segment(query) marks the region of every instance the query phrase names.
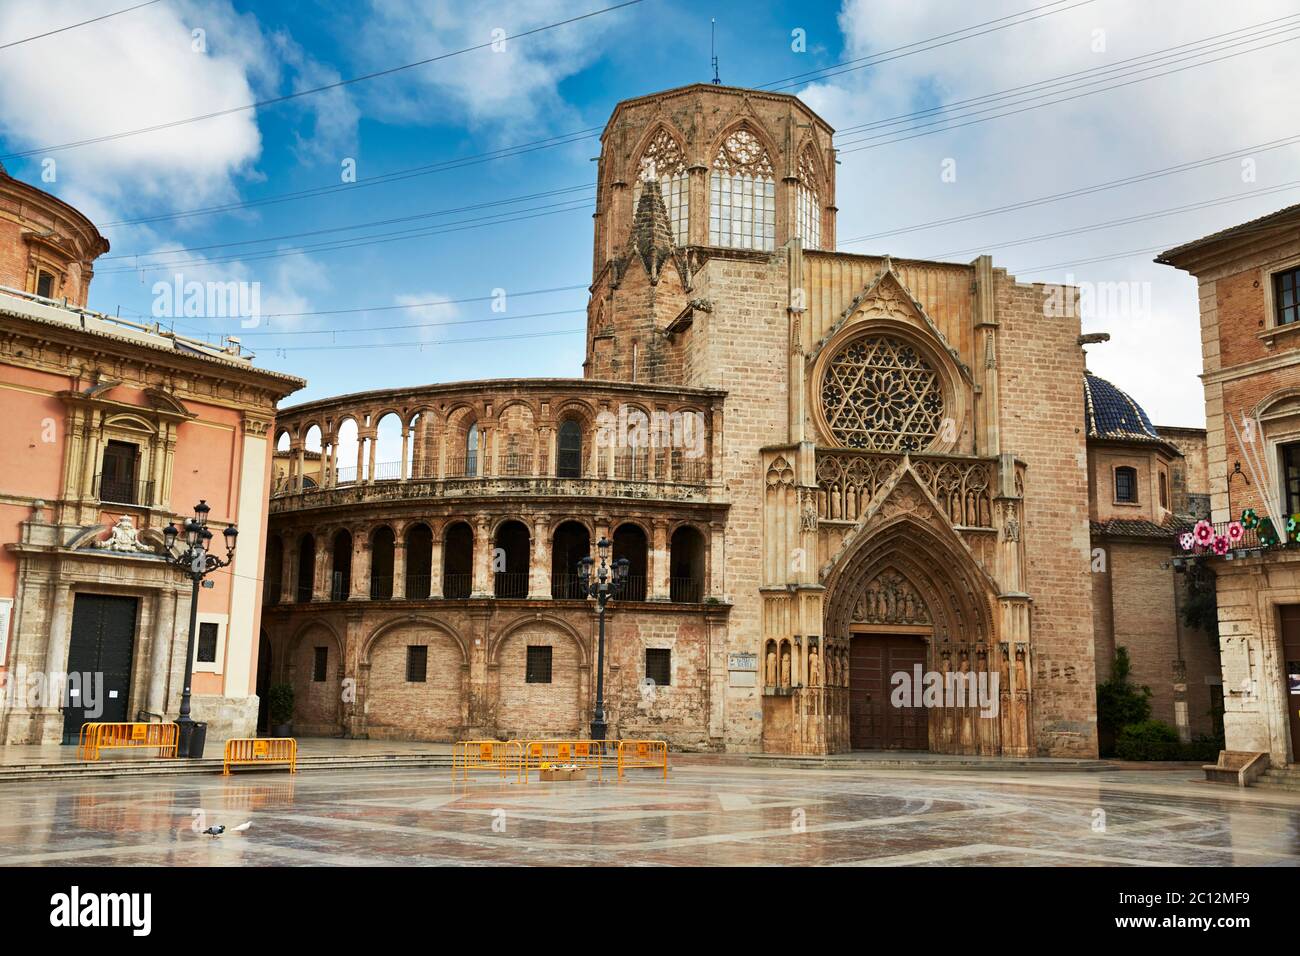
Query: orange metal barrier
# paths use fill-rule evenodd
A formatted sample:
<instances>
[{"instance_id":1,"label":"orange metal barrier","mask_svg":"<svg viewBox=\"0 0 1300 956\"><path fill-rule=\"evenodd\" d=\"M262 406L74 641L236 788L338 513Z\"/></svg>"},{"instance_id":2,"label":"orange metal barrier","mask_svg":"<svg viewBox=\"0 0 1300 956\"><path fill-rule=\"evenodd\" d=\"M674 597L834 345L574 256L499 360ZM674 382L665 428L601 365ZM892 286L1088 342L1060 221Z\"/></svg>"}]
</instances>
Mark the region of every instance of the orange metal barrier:
<instances>
[{"instance_id":1,"label":"orange metal barrier","mask_svg":"<svg viewBox=\"0 0 1300 956\"><path fill-rule=\"evenodd\" d=\"M617 741L575 740L532 740L524 744L523 755L524 763L523 774L525 783L531 770L540 769L543 764L573 765L596 769L603 778L603 766L614 762L614 748Z\"/></svg>"},{"instance_id":2,"label":"orange metal barrier","mask_svg":"<svg viewBox=\"0 0 1300 956\"><path fill-rule=\"evenodd\" d=\"M618 775L621 779L626 768L645 768L662 769L664 779L666 779L668 770L667 746L665 741L647 740L623 740L618 743L617 757Z\"/></svg>"},{"instance_id":3,"label":"orange metal barrier","mask_svg":"<svg viewBox=\"0 0 1300 956\"><path fill-rule=\"evenodd\" d=\"M503 778L512 772L517 774L521 782L526 782L522 745L516 740L505 741L493 740L458 741L453 752L453 782L458 776L467 781L470 770L495 770Z\"/></svg>"},{"instance_id":4,"label":"orange metal barrier","mask_svg":"<svg viewBox=\"0 0 1300 956\"><path fill-rule=\"evenodd\" d=\"M296 772L297 743L295 738L235 738L226 741L223 762L223 775L230 775L231 766L264 766L270 764L283 764L287 766L291 774Z\"/></svg>"},{"instance_id":5,"label":"orange metal barrier","mask_svg":"<svg viewBox=\"0 0 1300 956\"><path fill-rule=\"evenodd\" d=\"M83 724L79 736L79 758L85 760L98 760L102 749L157 748L159 757L176 757L178 741L178 726L174 723L153 723L141 722L107 723L90 722Z\"/></svg>"}]
</instances>

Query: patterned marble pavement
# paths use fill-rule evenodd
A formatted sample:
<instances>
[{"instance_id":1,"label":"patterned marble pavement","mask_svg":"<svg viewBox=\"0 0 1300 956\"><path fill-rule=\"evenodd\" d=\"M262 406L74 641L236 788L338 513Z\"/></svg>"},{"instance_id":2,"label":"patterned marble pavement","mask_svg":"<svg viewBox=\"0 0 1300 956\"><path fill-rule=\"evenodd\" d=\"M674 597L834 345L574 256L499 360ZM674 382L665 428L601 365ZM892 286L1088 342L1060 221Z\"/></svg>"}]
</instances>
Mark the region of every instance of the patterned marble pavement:
<instances>
[{"instance_id":1,"label":"patterned marble pavement","mask_svg":"<svg viewBox=\"0 0 1300 956\"><path fill-rule=\"evenodd\" d=\"M457 786L446 769L241 774L234 777L161 777L10 784L0 794L0 865L672 865L855 866L1083 865L1290 866L1300 864L1300 794L1223 788L1200 783L1189 770L1013 773L921 770L821 770L693 765L682 762L665 782L652 772L634 772L626 782L504 783L489 774ZM200 831L220 823L229 830L215 840Z\"/></svg>"}]
</instances>

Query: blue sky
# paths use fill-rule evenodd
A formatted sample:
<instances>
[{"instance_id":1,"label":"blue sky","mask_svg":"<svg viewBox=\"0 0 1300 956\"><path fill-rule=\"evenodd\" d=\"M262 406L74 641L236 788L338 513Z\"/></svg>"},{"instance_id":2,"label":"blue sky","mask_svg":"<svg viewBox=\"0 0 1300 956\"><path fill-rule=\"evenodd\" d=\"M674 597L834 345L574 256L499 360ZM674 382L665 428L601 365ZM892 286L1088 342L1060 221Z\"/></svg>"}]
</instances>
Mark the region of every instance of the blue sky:
<instances>
[{"instance_id":1,"label":"blue sky","mask_svg":"<svg viewBox=\"0 0 1300 956\"><path fill-rule=\"evenodd\" d=\"M149 7L0 51L0 154L11 173L49 188L102 223L114 250L98 264L90 306L128 316L152 314L155 282L183 278L257 282L265 318L254 329L221 319L176 318L178 331L239 335L263 364L310 380L290 402L371 388L486 377L581 374L582 342L581 329L591 264L591 201L598 141L593 135L507 157L366 186L372 178L602 126L617 100L709 78L709 17L717 17L722 80L759 86L1037 7L1063 7L1029 22L791 87L839 129L1100 67L1127 77L1123 61L1241 29L1221 60L1025 112L878 145L857 131L840 136L838 235L847 251L969 260L982 248L1024 280L1113 283L1132 297L1085 320L1085 329L1111 332L1113 341L1090 350L1090 365L1146 404L1157 424L1203 424L1195 287L1191 279L1127 251L1170 245L1300 200L1300 148L1266 150L1128 187L844 245L845 241L1049 195L1300 134L1293 90L1300 88L1299 32L1250 33L1245 28L1296 13L1293 2L1257 0L1225 6L1205 0L993 0L989 2L687 3L657 0L391 75L272 106L74 149L47 147L208 113L461 49L609 6L612 1L459 3L376 0L343 4L164 0ZM0 44L131 5L130 0L8 0L0 10ZM1218 204L1053 238L1032 239L1205 201ZM391 241L328 249L320 244L411 231ZM302 190L323 190L312 198L245 206ZM234 207L217 213L129 222L214 206ZM348 163L355 163L356 185L338 189ZM505 313L490 308L494 290L506 290Z\"/></svg>"}]
</instances>

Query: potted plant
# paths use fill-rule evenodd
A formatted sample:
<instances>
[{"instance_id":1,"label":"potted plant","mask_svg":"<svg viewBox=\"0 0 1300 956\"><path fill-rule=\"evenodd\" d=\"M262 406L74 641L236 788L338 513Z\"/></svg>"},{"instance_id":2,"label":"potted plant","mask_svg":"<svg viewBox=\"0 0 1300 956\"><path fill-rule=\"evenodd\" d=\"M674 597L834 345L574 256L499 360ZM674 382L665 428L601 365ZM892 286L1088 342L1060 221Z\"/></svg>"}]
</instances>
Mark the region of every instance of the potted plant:
<instances>
[{"instance_id":1,"label":"potted plant","mask_svg":"<svg viewBox=\"0 0 1300 956\"><path fill-rule=\"evenodd\" d=\"M295 695L292 685L285 683L272 685L268 692L268 709L271 726L271 737L292 737L292 720L294 711Z\"/></svg>"}]
</instances>

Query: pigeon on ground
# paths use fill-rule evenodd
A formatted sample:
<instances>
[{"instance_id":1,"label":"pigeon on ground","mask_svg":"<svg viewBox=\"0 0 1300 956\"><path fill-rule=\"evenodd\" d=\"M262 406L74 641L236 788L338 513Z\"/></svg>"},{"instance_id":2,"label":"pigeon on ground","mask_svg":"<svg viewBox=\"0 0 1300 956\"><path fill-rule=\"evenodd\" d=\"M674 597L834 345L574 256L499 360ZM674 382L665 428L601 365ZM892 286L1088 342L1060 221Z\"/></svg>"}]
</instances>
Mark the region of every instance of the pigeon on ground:
<instances>
[{"instance_id":1,"label":"pigeon on ground","mask_svg":"<svg viewBox=\"0 0 1300 956\"><path fill-rule=\"evenodd\" d=\"M215 839L220 836L225 832L226 828L224 825L214 825L204 830L203 833L208 835L212 838Z\"/></svg>"}]
</instances>

